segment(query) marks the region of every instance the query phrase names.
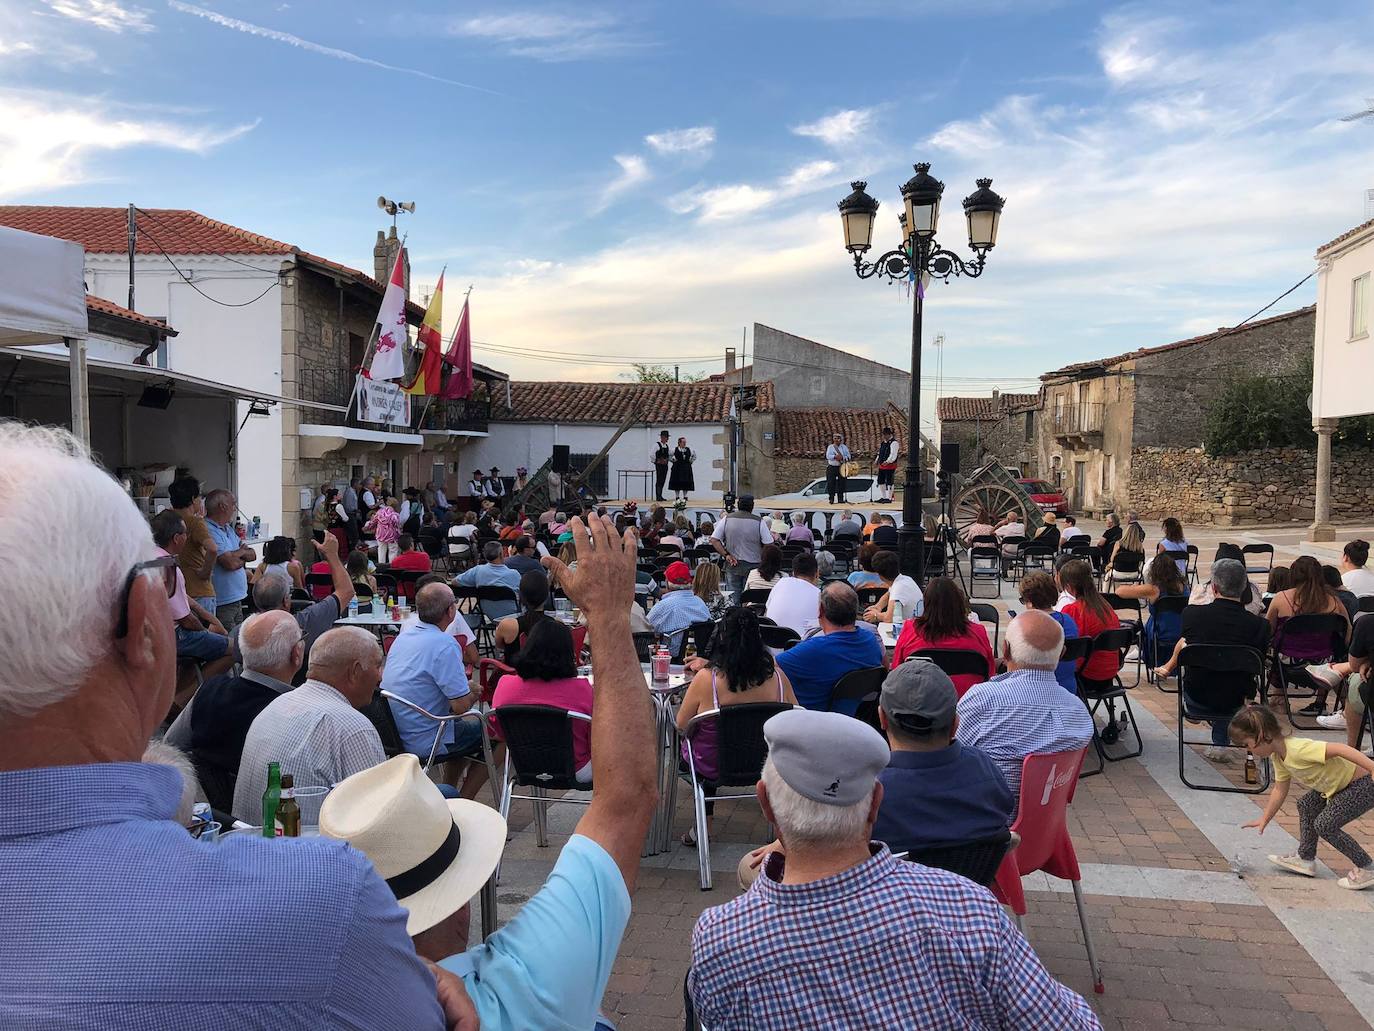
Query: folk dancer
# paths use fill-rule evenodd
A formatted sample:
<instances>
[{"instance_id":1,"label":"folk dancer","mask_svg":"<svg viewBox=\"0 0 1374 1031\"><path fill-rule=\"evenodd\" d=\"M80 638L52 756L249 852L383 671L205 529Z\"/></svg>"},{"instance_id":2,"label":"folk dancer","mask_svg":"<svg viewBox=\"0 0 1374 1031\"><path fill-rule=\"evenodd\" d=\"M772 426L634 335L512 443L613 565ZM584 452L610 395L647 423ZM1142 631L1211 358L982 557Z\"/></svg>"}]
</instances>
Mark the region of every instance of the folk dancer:
<instances>
[{"instance_id":1,"label":"folk dancer","mask_svg":"<svg viewBox=\"0 0 1374 1031\"><path fill-rule=\"evenodd\" d=\"M894 490L895 474L900 453L900 444L895 438L893 429L886 425L882 430L882 438L876 457L879 502L892 502L894 498Z\"/></svg>"},{"instance_id":2,"label":"folk dancer","mask_svg":"<svg viewBox=\"0 0 1374 1031\"><path fill-rule=\"evenodd\" d=\"M851 460L851 453L844 441L843 433L835 432L832 436L832 443L827 446L825 455L827 464L826 475L829 504L835 504L838 496L838 502L842 504L846 503L845 492L845 479L841 471L841 466Z\"/></svg>"}]
</instances>

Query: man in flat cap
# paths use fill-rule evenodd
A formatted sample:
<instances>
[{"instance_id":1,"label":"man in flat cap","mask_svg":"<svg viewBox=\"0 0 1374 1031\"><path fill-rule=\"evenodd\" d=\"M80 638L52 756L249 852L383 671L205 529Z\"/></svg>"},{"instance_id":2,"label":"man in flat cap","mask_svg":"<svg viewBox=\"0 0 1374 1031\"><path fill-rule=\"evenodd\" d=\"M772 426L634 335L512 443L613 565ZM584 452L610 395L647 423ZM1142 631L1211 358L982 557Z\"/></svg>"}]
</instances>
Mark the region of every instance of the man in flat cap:
<instances>
[{"instance_id":1,"label":"man in flat cap","mask_svg":"<svg viewBox=\"0 0 1374 1031\"><path fill-rule=\"evenodd\" d=\"M756 791L765 815L777 828L785 853L769 853L760 876L742 897L704 912L695 927L688 985L699 1019L707 1026L786 1031L832 1022L833 1014L861 1014L864 1027L1043 1027L1066 1031L1101 1031L1099 1022L1084 999L1054 981L989 892L954 874L898 860L870 835L884 794L877 778L889 762L889 747L868 725L842 714L795 709L770 718L763 729L770 750Z\"/></svg>"}]
</instances>

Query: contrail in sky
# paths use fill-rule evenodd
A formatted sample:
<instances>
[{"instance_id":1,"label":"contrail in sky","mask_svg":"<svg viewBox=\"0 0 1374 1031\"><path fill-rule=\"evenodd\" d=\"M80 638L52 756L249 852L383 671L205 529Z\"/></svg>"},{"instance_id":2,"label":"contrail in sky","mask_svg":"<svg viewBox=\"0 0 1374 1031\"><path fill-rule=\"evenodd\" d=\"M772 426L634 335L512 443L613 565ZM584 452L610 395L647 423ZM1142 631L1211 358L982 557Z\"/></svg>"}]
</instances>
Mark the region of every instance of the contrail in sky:
<instances>
[{"instance_id":1,"label":"contrail in sky","mask_svg":"<svg viewBox=\"0 0 1374 1031\"><path fill-rule=\"evenodd\" d=\"M324 56L386 70L407 74L442 83L497 96L505 95L483 87L438 76L421 70L391 65L344 50L319 44L285 32L271 29L177 0L167 0L168 6L174 10L202 18L227 28L276 41Z\"/></svg>"}]
</instances>

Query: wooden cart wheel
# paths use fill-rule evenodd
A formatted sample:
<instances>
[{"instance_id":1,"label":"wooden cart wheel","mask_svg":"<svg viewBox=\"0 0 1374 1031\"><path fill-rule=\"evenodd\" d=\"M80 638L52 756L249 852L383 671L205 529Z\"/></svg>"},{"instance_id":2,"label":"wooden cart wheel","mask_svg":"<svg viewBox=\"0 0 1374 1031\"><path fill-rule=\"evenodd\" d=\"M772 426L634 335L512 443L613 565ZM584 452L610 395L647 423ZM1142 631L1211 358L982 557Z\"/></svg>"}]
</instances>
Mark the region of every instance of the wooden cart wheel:
<instances>
[{"instance_id":1,"label":"wooden cart wheel","mask_svg":"<svg viewBox=\"0 0 1374 1031\"><path fill-rule=\"evenodd\" d=\"M1022 500L1006 487L995 484L976 484L965 489L956 499L953 510L955 524L962 537L967 527L975 523L980 510L985 511L990 515L994 526L1009 511L1017 511L1024 523L1026 516Z\"/></svg>"}]
</instances>

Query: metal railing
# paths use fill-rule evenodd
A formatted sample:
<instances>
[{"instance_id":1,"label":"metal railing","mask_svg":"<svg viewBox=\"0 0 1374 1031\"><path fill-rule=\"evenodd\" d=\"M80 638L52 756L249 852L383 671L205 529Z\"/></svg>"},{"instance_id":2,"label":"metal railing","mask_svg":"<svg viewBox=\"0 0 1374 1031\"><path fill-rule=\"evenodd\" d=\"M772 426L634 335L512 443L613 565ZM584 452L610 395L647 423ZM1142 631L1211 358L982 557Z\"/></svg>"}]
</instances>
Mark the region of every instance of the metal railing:
<instances>
[{"instance_id":1,"label":"metal railing","mask_svg":"<svg viewBox=\"0 0 1374 1031\"><path fill-rule=\"evenodd\" d=\"M1054 408L1053 413L1053 431L1056 436L1076 436L1100 434L1103 432L1105 404L1099 403L1082 403Z\"/></svg>"},{"instance_id":2,"label":"metal railing","mask_svg":"<svg viewBox=\"0 0 1374 1031\"><path fill-rule=\"evenodd\" d=\"M411 404L416 410L416 417L422 429L476 432L486 432L489 427L491 409L490 400L464 399L447 400L436 398L429 402L427 411L425 403L428 399L418 398Z\"/></svg>"}]
</instances>

